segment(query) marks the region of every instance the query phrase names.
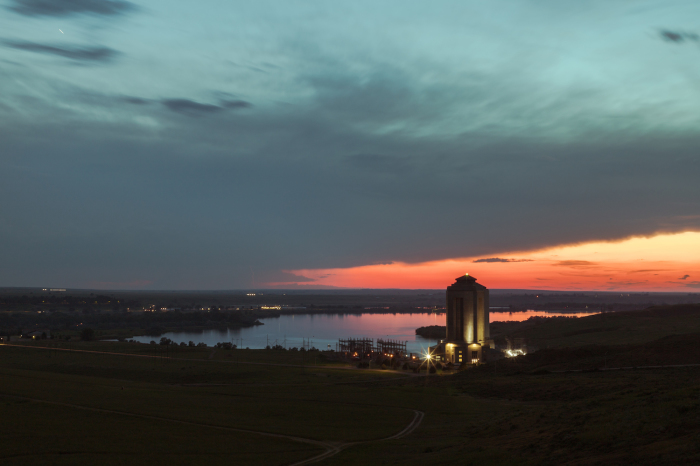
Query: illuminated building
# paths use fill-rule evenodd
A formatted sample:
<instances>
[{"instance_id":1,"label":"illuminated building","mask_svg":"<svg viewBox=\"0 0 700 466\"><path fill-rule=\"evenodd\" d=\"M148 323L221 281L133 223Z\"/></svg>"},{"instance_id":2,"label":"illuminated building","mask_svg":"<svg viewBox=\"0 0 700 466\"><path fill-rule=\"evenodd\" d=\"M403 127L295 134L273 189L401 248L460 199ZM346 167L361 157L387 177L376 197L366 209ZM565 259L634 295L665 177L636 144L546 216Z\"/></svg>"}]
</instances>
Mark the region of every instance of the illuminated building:
<instances>
[{"instance_id":1,"label":"illuminated building","mask_svg":"<svg viewBox=\"0 0 700 466\"><path fill-rule=\"evenodd\" d=\"M457 278L454 284L447 287L446 294L446 339L441 341L437 346L431 348L431 352L436 355L436 359L457 364L477 364L484 361L483 349L487 347L494 348L494 341L490 338L489 323L489 290L484 286L477 283L475 277L466 274Z\"/></svg>"}]
</instances>

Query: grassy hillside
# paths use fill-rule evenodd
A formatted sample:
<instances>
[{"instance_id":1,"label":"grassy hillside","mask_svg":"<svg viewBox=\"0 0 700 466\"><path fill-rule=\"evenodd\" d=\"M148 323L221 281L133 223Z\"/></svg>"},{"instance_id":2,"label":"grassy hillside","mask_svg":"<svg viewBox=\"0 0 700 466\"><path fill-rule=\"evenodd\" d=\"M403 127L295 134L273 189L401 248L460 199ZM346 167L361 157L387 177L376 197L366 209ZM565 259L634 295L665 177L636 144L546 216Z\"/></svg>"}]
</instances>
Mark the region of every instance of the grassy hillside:
<instances>
[{"instance_id":1,"label":"grassy hillside","mask_svg":"<svg viewBox=\"0 0 700 466\"><path fill-rule=\"evenodd\" d=\"M259 350L214 351L210 348L183 348L176 352L155 354L152 346L123 343L83 342L71 345L71 351L23 346L0 346L0 464L19 464L38 461L50 464L128 464L167 465L227 462L235 464L276 465L291 464L328 451L334 454L317 464L497 464L674 464L700 461L700 369L696 367L650 370L571 372L557 373L553 370L589 369L603 364L601 357L607 357L608 366L625 362L641 348L621 345L577 353L569 349L554 349L462 372L418 375L405 371L371 371L306 359L298 354ZM682 353L687 363L699 354L689 350L696 341L690 337L648 344L650 357L668 358ZM401 438L389 439L417 419L417 411L425 414L416 430Z\"/></svg>"},{"instance_id":2,"label":"grassy hillside","mask_svg":"<svg viewBox=\"0 0 700 466\"><path fill-rule=\"evenodd\" d=\"M491 336L498 340L505 336L524 337L529 347L540 348L571 347L587 345L609 345L636 344L648 342L670 335L694 333L700 332L700 304L684 304L681 305L652 307L644 310L606 313L579 318L532 319L525 322L499 322L491 324Z\"/></svg>"}]
</instances>

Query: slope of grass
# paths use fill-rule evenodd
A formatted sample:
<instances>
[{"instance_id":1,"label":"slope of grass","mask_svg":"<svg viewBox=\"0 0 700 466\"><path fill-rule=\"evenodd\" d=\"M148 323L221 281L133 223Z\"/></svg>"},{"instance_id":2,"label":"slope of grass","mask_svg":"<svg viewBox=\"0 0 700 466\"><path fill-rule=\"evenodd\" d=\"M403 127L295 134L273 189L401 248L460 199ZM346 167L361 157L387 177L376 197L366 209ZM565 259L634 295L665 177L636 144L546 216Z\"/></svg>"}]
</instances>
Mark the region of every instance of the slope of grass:
<instances>
[{"instance_id":1,"label":"slope of grass","mask_svg":"<svg viewBox=\"0 0 700 466\"><path fill-rule=\"evenodd\" d=\"M224 461L236 464L289 464L322 451L317 445L229 430L243 429L335 442L360 442L318 464L445 464L503 465L522 464L580 465L597 464L700 464L700 367L650 370L593 371L602 367L700 363L700 333L690 334L698 314L695 307L642 311L631 316L609 314L596 320L556 324L572 338L606 334L590 329L631 327L633 333L644 335L643 343L598 338L593 346L568 348L563 345L462 372L418 377L406 372L358 370L332 364L297 366L298 354L258 351L216 351L190 347L164 357L149 345L96 342L73 343L73 350L99 351L94 353L0 346L0 464L21 464L40 461L50 464L197 464ZM414 418L414 409L426 413L421 426L407 437L381 441L403 429ZM536 330L542 340L557 341L557 330L546 326ZM678 335L654 339L654 335L667 333L680 326ZM239 363L226 354L233 354L256 364ZM553 372L559 370L583 370L588 372Z\"/></svg>"},{"instance_id":2,"label":"slope of grass","mask_svg":"<svg viewBox=\"0 0 700 466\"><path fill-rule=\"evenodd\" d=\"M656 340L665 336L700 332L700 305L689 304L648 308L644 310L606 313L579 318L563 319L544 319L540 321L517 323L497 323L497 332L493 332L495 337L506 335L526 338L528 345L536 348L571 347L590 345L637 344Z\"/></svg>"}]
</instances>

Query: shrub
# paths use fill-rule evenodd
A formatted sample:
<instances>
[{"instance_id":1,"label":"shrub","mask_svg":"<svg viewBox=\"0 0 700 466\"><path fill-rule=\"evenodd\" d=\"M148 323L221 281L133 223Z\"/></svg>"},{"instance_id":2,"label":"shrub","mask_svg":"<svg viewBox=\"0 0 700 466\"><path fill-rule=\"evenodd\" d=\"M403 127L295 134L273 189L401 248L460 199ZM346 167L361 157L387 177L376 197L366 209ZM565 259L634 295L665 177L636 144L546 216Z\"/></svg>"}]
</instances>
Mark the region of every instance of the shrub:
<instances>
[{"instance_id":1,"label":"shrub","mask_svg":"<svg viewBox=\"0 0 700 466\"><path fill-rule=\"evenodd\" d=\"M435 365L436 368L440 370L444 369L443 368L443 365L439 362L438 361Z\"/></svg>"},{"instance_id":2,"label":"shrub","mask_svg":"<svg viewBox=\"0 0 700 466\"><path fill-rule=\"evenodd\" d=\"M435 366L431 366L429 370L429 373L433 374L436 373L436 369Z\"/></svg>"},{"instance_id":3,"label":"shrub","mask_svg":"<svg viewBox=\"0 0 700 466\"><path fill-rule=\"evenodd\" d=\"M182 347L184 347L188 345L184 342L182 342L178 345Z\"/></svg>"},{"instance_id":4,"label":"shrub","mask_svg":"<svg viewBox=\"0 0 700 466\"><path fill-rule=\"evenodd\" d=\"M164 337L163 336L160 340L159 344L165 346L172 344L172 340L168 338Z\"/></svg>"},{"instance_id":5,"label":"shrub","mask_svg":"<svg viewBox=\"0 0 700 466\"><path fill-rule=\"evenodd\" d=\"M387 365L386 364L382 364L381 367L382 370L386 370L387 369Z\"/></svg>"},{"instance_id":6,"label":"shrub","mask_svg":"<svg viewBox=\"0 0 700 466\"><path fill-rule=\"evenodd\" d=\"M195 346L200 347L207 347L207 344L202 342L200 342Z\"/></svg>"},{"instance_id":7,"label":"shrub","mask_svg":"<svg viewBox=\"0 0 700 466\"><path fill-rule=\"evenodd\" d=\"M189 341L188 344L189 347L194 347L196 346L194 342L193 341Z\"/></svg>"},{"instance_id":8,"label":"shrub","mask_svg":"<svg viewBox=\"0 0 700 466\"><path fill-rule=\"evenodd\" d=\"M409 366L407 362L404 362L403 366L402 367L403 370L408 370L409 368Z\"/></svg>"}]
</instances>

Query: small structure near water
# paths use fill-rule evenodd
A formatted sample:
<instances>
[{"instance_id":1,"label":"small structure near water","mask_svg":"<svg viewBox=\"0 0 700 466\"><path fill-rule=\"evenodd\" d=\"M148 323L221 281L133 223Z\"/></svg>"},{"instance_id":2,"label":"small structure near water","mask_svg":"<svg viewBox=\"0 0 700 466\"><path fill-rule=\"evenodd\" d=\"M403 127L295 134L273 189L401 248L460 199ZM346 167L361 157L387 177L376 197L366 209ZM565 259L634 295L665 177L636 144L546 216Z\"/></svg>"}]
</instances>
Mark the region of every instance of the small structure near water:
<instances>
[{"instance_id":1,"label":"small structure near water","mask_svg":"<svg viewBox=\"0 0 700 466\"><path fill-rule=\"evenodd\" d=\"M339 340L336 351L352 358L367 359L371 359L378 356L384 356L395 357L400 359L412 357L412 354L407 354L407 342L390 339L377 339L376 346L373 338L348 338Z\"/></svg>"},{"instance_id":2,"label":"small structure near water","mask_svg":"<svg viewBox=\"0 0 700 466\"><path fill-rule=\"evenodd\" d=\"M364 354L376 352L377 353L384 353L393 354L398 353L403 354L407 353L406 347L408 342L390 339L378 339L375 346L373 338L349 338L347 339L339 339L337 351Z\"/></svg>"},{"instance_id":3,"label":"small structure near water","mask_svg":"<svg viewBox=\"0 0 700 466\"><path fill-rule=\"evenodd\" d=\"M374 340L370 338L349 338L347 339L339 339L338 345L336 349L337 352L349 353L354 354L365 354L373 352L375 348L374 345Z\"/></svg>"}]
</instances>

